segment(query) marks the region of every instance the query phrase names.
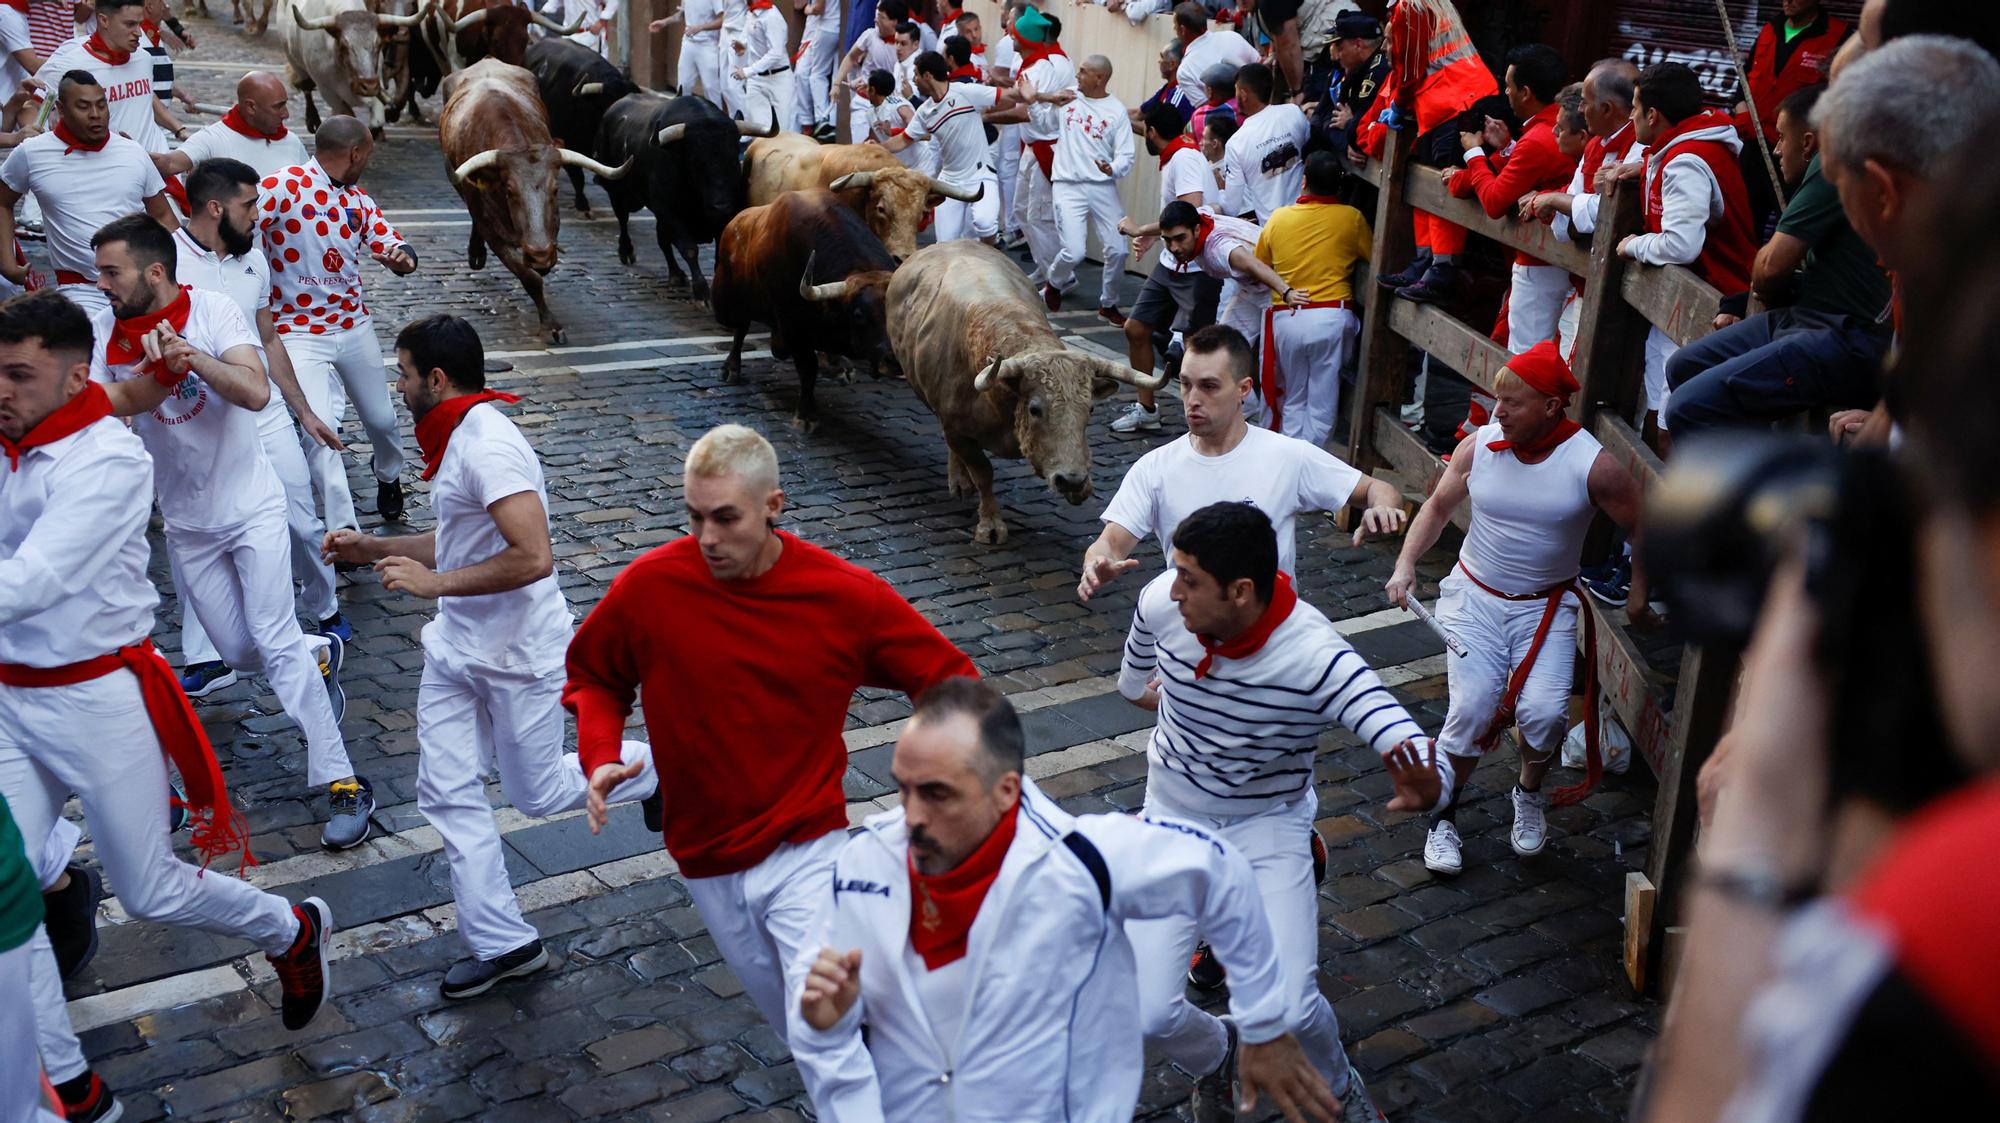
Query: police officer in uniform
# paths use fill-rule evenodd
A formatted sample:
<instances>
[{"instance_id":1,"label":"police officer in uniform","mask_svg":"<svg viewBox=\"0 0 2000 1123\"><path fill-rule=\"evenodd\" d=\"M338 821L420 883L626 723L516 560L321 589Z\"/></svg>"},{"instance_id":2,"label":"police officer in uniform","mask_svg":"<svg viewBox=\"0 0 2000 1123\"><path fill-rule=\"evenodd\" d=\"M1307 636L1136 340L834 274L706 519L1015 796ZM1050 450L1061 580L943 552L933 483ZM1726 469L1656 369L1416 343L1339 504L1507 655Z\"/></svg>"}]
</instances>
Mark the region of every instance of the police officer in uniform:
<instances>
[{"instance_id":1,"label":"police officer in uniform","mask_svg":"<svg viewBox=\"0 0 2000 1123\"><path fill-rule=\"evenodd\" d=\"M1355 145L1356 133L1392 65L1385 51L1380 21L1364 12L1349 9L1336 16L1334 36L1327 49L1340 76L1330 96L1321 99L1314 114L1309 149L1325 148L1343 156Z\"/></svg>"}]
</instances>

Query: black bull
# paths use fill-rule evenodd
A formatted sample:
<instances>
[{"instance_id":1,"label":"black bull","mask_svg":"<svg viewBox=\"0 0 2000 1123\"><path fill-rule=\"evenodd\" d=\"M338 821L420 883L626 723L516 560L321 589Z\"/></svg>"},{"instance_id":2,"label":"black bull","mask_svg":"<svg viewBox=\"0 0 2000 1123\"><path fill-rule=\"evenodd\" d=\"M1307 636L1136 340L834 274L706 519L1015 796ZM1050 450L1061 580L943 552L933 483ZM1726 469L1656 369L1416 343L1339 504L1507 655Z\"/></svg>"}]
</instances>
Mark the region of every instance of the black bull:
<instances>
[{"instance_id":1,"label":"black bull","mask_svg":"<svg viewBox=\"0 0 2000 1123\"><path fill-rule=\"evenodd\" d=\"M638 89L616 66L595 51L576 42L551 36L529 45L522 65L534 74L540 95L548 113L551 132L560 144L594 157L601 120L611 105ZM582 168L572 167L568 169L578 212L590 214Z\"/></svg>"}]
</instances>

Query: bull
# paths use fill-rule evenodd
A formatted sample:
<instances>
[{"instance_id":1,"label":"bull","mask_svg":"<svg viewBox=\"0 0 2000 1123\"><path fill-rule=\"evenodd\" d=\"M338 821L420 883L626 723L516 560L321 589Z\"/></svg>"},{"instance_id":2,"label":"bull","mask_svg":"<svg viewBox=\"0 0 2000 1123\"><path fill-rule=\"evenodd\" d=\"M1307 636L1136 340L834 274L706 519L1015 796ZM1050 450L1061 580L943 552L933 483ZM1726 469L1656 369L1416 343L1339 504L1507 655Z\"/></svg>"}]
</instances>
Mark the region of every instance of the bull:
<instances>
[{"instance_id":1,"label":"bull","mask_svg":"<svg viewBox=\"0 0 2000 1123\"><path fill-rule=\"evenodd\" d=\"M561 24L538 11L510 0L442 0L439 16L448 33L440 38L452 69L462 69L484 58L491 57L514 66L522 66L530 43L530 26L539 25L557 38L573 34L583 25L581 14L569 24Z\"/></svg>"},{"instance_id":2,"label":"bull","mask_svg":"<svg viewBox=\"0 0 2000 1123\"><path fill-rule=\"evenodd\" d=\"M556 200L560 167L579 167L614 182L631 171L632 161L614 169L554 143L531 73L488 58L446 78L442 86L445 99L439 118L439 136L451 180L473 220L467 253L470 268L482 269L489 244L529 293L550 342L563 342L565 331L548 307L542 278L556 266L560 208Z\"/></svg>"},{"instance_id":3,"label":"bull","mask_svg":"<svg viewBox=\"0 0 2000 1123\"><path fill-rule=\"evenodd\" d=\"M429 55L419 40L423 26L417 25L384 29L382 36L381 61L386 121L396 122L405 107L411 108L413 118L421 123L422 118L412 91L412 82L431 68L424 67ZM371 0L372 7L380 14L403 16L416 14L417 0ZM426 95L435 93L442 71L428 81Z\"/></svg>"},{"instance_id":4,"label":"bull","mask_svg":"<svg viewBox=\"0 0 2000 1123\"><path fill-rule=\"evenodd\" d=\"M975 202L984 188L964 192L904 165L880 145L822 145L803 134L789 133L752 143L744 157L748 205L766 205L785 192L820 187L832 190L867 221L869 226L899 261L913 254L926 213L944 198Z\"/></svg>"},{"instance_id":5,"label":"bull","mask_svg":"<svg viewBox=\"0 0 2000 1123\"><path fill-rule=\"evenodd\" d=\"M885 329L883 302L896 263L865 223L829 191L815 190L787 193L768 205L747 208L730 220L718 239L713 294L714 316L736 336L723 368L725 382L740 378L743 342L753 320L769 325L773 357L792 359L801 388L793 424L809 431L817 425L815 394L819 351L866 361L877 369L893 361Z\"/></svg>"},{"instance_id":6,"label":"bull","mask_svg":"<svg viewBox=\"0 0 2000 1123\"><path fill-rule=\"evenodd\" d=\"M706 301L710 289L697 261L697 244L714 241L731 218L744 207L744 188L737 151L743 136L769 137L777 131L775 119L767 129L732 120L708 100L694 96L678 97L642 92L621 97L603 116L595 147L598 159L607 162L637 161L636 174L614 184L598 179L609 195L619 224L618 254L622 264L633 265L637 258L629 233L628 216L644 207L655 215L656 239L668 263L670 284L690 283L673 254L680 253L691 276L691 300Z\"/></svg>"},{"instance_id":7,"label":"bull","mask_svg":"<svg viewBox=\"0 0 2000 1123\"><path fill-rule=\"evenodd\" d=\"M999 545L1008 536L993 490L991 455L1026 459L1036 474L1072 505L1091 498L1091 451L1085 428L1094 402L1116 393L1120 382L1144 389L1156 389L1165 378L1144 375L1115 360L1066 349L1047 319L1044 304L1017 264L996 249L973 240L957 240L920 249L899 267L887 291L887 326L892 349L910 386L939 419L948 449L948 486L955 497L977 490L980 502L974 541Z\"/></svg>"},{"instance_id":8,"label":"bull","mask_svg":"<svg viewBox=\"0 0 2000 1123\"><path fill-rule=\"evenodd\" d=\"M378 14L369 8L367 0L292 0L293 24L285 29L284 43L289 81L305 95L307 130L317 130L322 121L314 100L315 90L323 96L334 115L352 115L365 122L379 135L383 122L382 32L386 29L408 27L421 21L430 10L430 4L409 16Z\"/></svg>"},{"instance_id":9,"label":"bull","mask_svg":"<svg viewBox=\"0 0 2000 1123\"><path fill-rule=\"evenodd\" d=\"M523 65L534 74L543 104L547 109L552 133L562 141L594 157L599 125L610 105L638 89L617 67L595 51L568 39L550 36L529 45ZM568 168L578 212L590 214L581 167Z\"/></svg>"},{"instance_id":10,"label":"bull","mask_svg":"<svg viewBox=\"0 0 2000 1123\"><path fill-rule=\"evenodd\" d=\"M233 0L232 9L233 17L243 24L245 33L252 36L261 36L268 28L273 4L273 0ZM201 14L207 16L206 3L201 4Z\"/></svg>"}]
</instances>

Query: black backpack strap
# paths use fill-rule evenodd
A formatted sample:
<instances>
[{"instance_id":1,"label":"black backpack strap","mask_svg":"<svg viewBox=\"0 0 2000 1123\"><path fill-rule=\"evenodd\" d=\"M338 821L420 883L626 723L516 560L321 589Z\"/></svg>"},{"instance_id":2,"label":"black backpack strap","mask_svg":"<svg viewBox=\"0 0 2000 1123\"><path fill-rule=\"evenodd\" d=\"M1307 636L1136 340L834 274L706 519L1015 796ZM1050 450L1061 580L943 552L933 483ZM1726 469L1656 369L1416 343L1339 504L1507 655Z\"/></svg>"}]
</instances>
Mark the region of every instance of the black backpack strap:
<instances>
[{"instance_id":1,"label":"black backpack strap","mask_svg":"<svg viewBox=\"0 0 2000 1123\"><path fill-rule=\"evenodd\" d=\"M1080 832L1072 831L1063 836L1063 842L1091 874L1099 890L1101 906L1108 911L1112 888L1108 867L1099 850Z\"/></svg>"}]
</instances>

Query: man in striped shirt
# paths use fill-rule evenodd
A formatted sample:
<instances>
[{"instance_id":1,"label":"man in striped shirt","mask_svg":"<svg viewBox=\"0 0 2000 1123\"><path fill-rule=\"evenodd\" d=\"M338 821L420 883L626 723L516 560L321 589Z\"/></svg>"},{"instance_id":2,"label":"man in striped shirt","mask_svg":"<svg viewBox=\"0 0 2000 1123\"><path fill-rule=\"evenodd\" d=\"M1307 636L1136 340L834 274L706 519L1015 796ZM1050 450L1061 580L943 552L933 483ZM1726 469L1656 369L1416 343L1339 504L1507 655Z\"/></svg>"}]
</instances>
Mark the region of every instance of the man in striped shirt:
<instances>
[{"instance_id":1,"label":"man in striped shirt","mask_svg":"<svg viewBox=\"0 0 2000 1123\"><path fill-rule=\"evenodd\" d=\"M1127 698L1159 714L1150 742L1145 815L1183 821L1228 840L1250 859L1278 943L1281 966L1295 1000L1291 1028L1344 1107L1342 1120L1380 1119L1343 1050L1334 1013L1317 985L1317 893L1308 841L1317 809L1312 772L1319 736L1338 723L1381 752L1395 788L1391 811L1424 811L1437 803L1441 788L1427 737L1323 614L1298 599L1289 576L1278 568L1278 539L1269 517L1250 503L1219 502L1193 512L1173 532L1173 571L1159 575L1141 591L1123 656L1118 687ZM1146 1040L1197 1078L1192 1114L1199 1121L1232 1119L1230 1081L1236 1047L1234 1027L1186 1002L1182 966L1196 945L1197 930L1185 919L1128 923L1139 971Z\"/></svg>"}]
</instances>

